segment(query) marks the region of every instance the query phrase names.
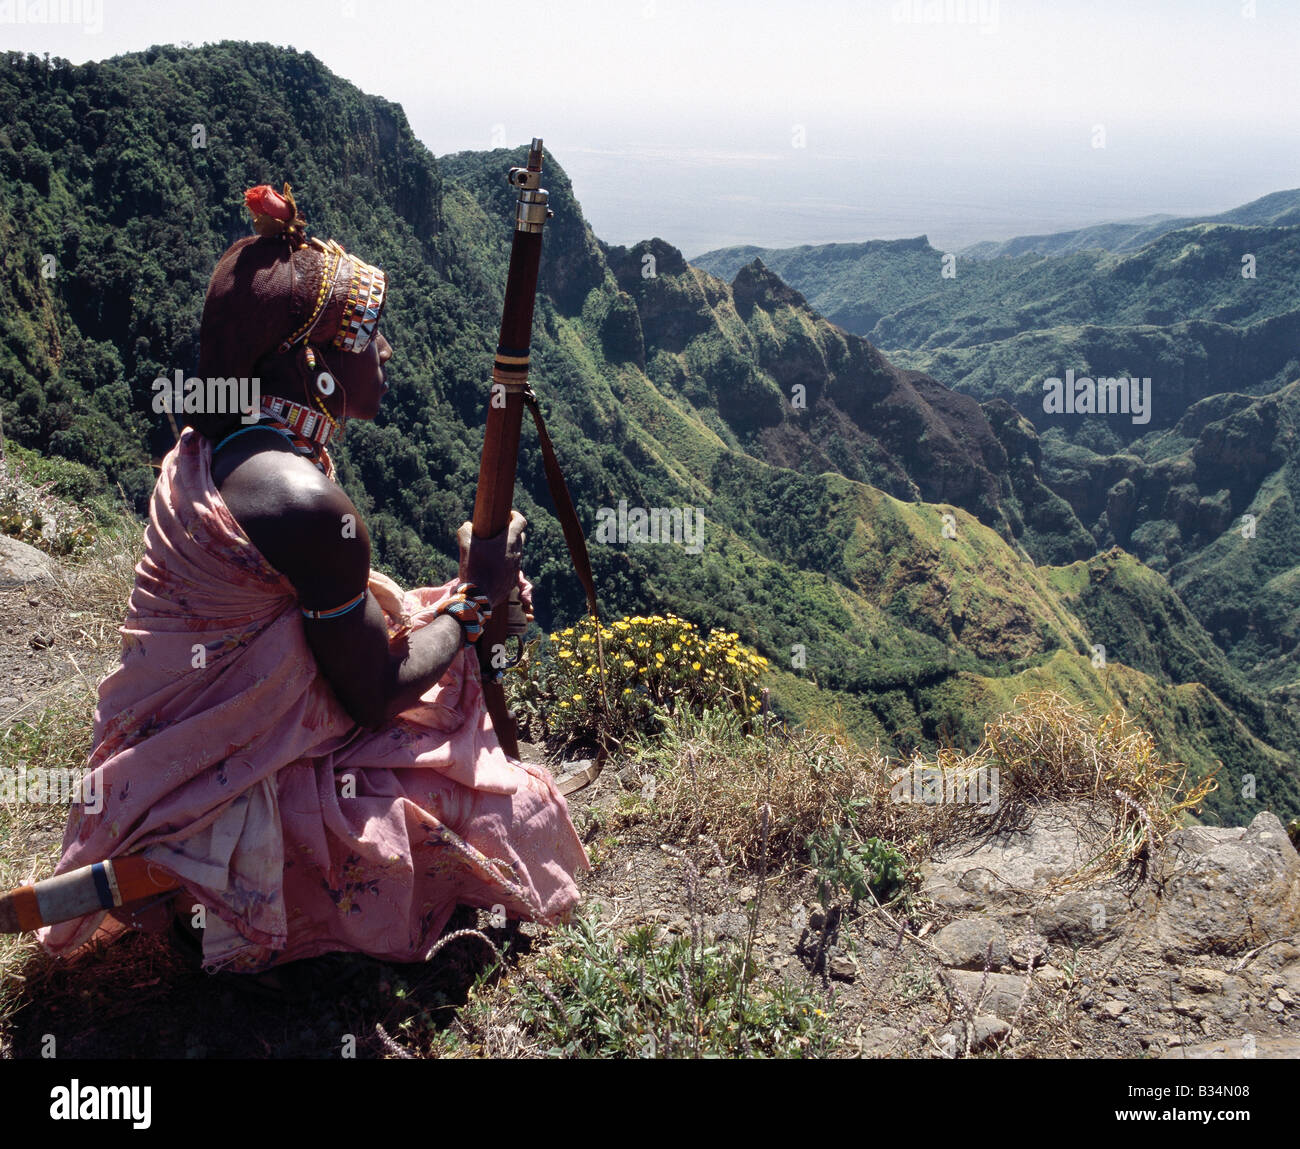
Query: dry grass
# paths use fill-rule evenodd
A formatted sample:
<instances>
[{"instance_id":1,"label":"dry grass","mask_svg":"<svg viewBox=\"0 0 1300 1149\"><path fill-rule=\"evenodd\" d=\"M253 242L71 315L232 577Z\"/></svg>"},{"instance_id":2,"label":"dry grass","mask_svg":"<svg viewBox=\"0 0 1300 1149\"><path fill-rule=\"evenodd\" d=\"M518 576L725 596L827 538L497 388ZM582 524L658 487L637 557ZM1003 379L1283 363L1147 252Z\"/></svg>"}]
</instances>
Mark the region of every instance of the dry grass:
<instances>
[{"instance_id":1,"label":"dry grass","mask_svg":"<svg viewBox=\"0 0 1300 1149\"><path fill-rule=\"evenodd\" d=\"M51 650L67 658L68 676L48 688L29 692L27 699L0 719L0 765L57 770L82 770L91 747L91 731L97 681L115 665L119 652L118 633L134 578L134 565L142 546L141 527L126 517L101 528L75 562L52 564L55 581L11 595L12 601L29 614L16 639L25 646L29 630L48 638ZM16 801L0 803L0 888L7 889L50 874L58 860L69 809L63 804ZM0 935L0 1049L4 1048L12 1016L25 1004L27 989L21 971L38 948L34 935Z\"/></svg>"},{"instance_id":2,"label":"dry grass","mask_svg":"<svg viewBox=\"0 0 1300 1149\"><path fill-rule=\"evenodd\" d=\"M927 759L900 761L854 744L842 730L816 730L745 735L736 720L721 712L678 717L657 743L642 743L637 760L646 780L642 791L664 828L690 842L705 834L729 860L751 867L762 851L764 809L768 811L766 856L778 869L802 859L809 836L847 822L861 839L875 837L895 844L914 863L931 856L945 845L1017 826L1038 806L1083 800L1103 808L1112 823L1104 849L1073 880L1084 880L1115 873L1145 858L1216 785L1210 778L1188 787L1184 767L1162 760L1151 736L1120 710L1100 718L1051 692L1020 696L1015 710L986 725L982 743L970 754L947 748ZM997 806L962 801L910 802L914 771L946 779L945 794L978 794L980 780L997 771Z\"/></svg>"},{"instance_id":3,"label":"dry grass","mask_svg":"<svg viewBox=\"0 0 1300 1149\"><path fill-rule=\"evenodd\" d=\"M1051 802L1087 800L1107 811L1112 826L1106 846L1070 881L1081 882L1114 875L1134 865L1148 862L1168 834L1186 821L1185 815L1198 813L1205 798L1218 787L1214 774L1189 784L1185 765L1163 759L1152 736L1119 707L1101 718L1051 692L1016 699L1020 709L986 725L984 740L977 752L999 767L1009 783L1009 796L999 813L999 825L1013 825L1033 807Z\"/></svg>"}]
</instances>

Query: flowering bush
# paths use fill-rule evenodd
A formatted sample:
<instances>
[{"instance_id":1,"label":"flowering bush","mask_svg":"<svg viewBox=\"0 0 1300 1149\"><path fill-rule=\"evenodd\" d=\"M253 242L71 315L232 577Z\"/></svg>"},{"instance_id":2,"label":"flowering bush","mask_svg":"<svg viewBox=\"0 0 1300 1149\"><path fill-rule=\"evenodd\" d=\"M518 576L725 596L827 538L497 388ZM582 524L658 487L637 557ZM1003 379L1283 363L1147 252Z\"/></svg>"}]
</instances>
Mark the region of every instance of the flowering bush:
<instances>
[{"instance_id":1,"label":"flowering bush","mask_svg":"<svg viewBox=\"0 0 1300 1149\"><path fill-rule=\"evenodd\" d=\"M603 687L597 652L596 627L590 619L548 636L549 642L539 657L529 658L526 675L507 676L513 687L512 705L520 716L540 725L547 736L597 744L603 736L621 740L634 730L653 730L656 716L685 707L698 714L706 707L730 705L747 718L759 709L758 681L769 661L741 644L736 634L714 629L705 636L691 623L672 615L623 617L600 629L606 672Z\"/></svg>"}]
</instances>

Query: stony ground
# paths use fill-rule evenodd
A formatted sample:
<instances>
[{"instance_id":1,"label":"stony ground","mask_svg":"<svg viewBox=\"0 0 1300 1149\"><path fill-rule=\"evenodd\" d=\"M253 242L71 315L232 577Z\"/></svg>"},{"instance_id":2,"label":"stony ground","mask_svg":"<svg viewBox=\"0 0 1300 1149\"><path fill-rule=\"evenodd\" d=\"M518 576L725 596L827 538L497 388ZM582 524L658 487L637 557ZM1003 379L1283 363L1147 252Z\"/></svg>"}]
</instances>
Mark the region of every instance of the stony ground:
<instances>
[{"instance_id":1,"label":"stony ground","mask_svg":"<svg viewBox=\"0 0 1300 1149\"><path fill-rule=\"evenodd\" d=\"M767 977L805 980L824 994L840 1056L947 1057L984 1053L1028 1057L1300 1057L1300 861L1276 818L1265 813L1249 830L1180 830L1156 862L1157 874L1082 886L1063 884L1092 854L1101 828L1077 807L1043 811L1025 829L989 842L968 841L928 865L908 910L820 905L811 873L731 873L704 849L663 842L647 820L604 834L599 826L629 800L616 772L607 769L594 785L570 797L576 820L595 848L596 870L586 883L586 897L607 905L622 924L654 923L667 934L703 930L704 936L745 940L757 902L753 954Z\"/></svg>"}]
</instances>

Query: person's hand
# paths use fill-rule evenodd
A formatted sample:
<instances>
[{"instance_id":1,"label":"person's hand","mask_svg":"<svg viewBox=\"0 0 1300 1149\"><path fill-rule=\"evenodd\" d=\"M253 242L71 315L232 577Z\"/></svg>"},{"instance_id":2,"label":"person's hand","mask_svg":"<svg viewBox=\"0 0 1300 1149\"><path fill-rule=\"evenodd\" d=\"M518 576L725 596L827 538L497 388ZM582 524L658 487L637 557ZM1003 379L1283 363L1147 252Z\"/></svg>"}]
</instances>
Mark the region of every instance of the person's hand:
<instances>
[{"instance_id":1,"label":"person's hand","mask_svg":"<svg viewBox=\"0 0 1300 1149\"><path fill-rule=\"evenodd\" d=\"M464 522L457 532L460 555L460 580L476 584L481 594L486 595L494 610L502 606L520 582L520 570L527 520L518 512L512 510L509 527L492 538L480 539L473 536L471 522Z\"/></svg>"}]
</instances>

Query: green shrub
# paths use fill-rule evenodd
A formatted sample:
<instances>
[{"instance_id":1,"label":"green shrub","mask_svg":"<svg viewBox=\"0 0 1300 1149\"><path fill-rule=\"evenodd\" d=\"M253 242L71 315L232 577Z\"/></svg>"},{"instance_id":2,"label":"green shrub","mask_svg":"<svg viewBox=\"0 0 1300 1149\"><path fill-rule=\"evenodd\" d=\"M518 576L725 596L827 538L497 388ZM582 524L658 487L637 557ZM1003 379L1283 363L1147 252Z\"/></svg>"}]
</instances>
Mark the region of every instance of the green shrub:
<instances>
[{"instance_id":1,"label":"green shrub","mask_svg":"<svg viewBox=\"0 0 1300 1149\"><path fill-rule=\"evenodd\" d=\"M861 842L846 839L846 834L853 833L835 825L827 832L812 835L808 841L810 860L818 875L818 894L822 902L829 902L847 894L852 908L870 895L882 904L890 901L905 891L907 882L907 863L902 853L890 843L873 836Z\"/></svg>"}]
</instances>

